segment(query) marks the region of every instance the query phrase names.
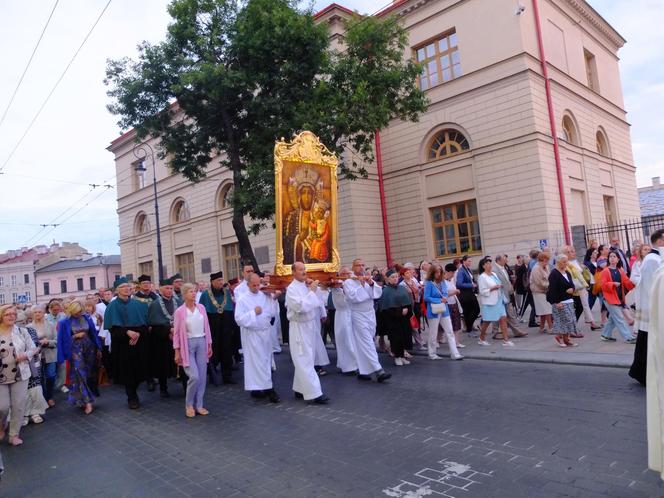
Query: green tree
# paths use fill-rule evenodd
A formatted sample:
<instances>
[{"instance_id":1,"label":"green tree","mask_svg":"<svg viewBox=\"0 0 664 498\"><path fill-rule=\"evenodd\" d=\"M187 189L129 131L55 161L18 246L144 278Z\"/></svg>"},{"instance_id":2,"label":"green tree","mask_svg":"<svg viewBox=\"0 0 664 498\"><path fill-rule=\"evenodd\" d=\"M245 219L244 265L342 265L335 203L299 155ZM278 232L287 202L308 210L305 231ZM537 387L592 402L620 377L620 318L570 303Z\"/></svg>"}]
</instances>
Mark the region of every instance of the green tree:
<instances>
[{"instance_id":1,"label":"green tree","mask_svg":"<svg viewBox=\"0 0 664 498\"><path fill-rule=\"evenodd\" d=\"M411 60L403 60L408 37L395 18L357 17L347 24L342 51L330 51L327 27L324 23L317 24L311 11L300 11L295 0L173 0L168 9L172 19L164 42L154 45L141 43L137 62L127 58L108 61L105 81L112 101L107 108L118 116L121 129L136 128L138 141L153 136L159 139L158 152L161 158L168 158L170 168L193 182L202 181L212 161L218 161L232 172L234 185L232 222L243 260L257 266L249 238L249 233L258 233L274 215L273 150L275 140L309 128L330 148L339 155L347 147L361 158L360 164L341 164L340 173L350 180L367 174L362 164L372 162L374 131L384 128L394 119L415 120L426 107L426 99L415 83L421 67ZM245 223L246 215L252 221L248 228Z\"/></svg>"}]
</instances>

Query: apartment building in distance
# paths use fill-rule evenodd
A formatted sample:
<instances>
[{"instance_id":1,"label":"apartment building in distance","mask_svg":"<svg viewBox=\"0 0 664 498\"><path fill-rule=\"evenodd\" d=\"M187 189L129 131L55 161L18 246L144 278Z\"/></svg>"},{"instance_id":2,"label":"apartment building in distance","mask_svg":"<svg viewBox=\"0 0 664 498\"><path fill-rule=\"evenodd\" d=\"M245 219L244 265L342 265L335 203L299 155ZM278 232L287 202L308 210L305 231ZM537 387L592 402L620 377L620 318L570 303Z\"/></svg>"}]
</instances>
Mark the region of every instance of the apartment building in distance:
<instances>
[{"instance_id":1,"label":"apartment building in distance","mask_svg":"<svg viewBox=\"0 0 664 498\"><path fill-rule=\"evenodd\" d=\"M375 165L369 167L369 178L352 182L341 180L339 186L339 247L344 264L361 255L367 263L384 266L388 252L396 262L437 259L444 263L463 254L524 253L544 240L554 246L562 242L564 213L571 228L640 217L629 127L621 89L618 52L626 40L584 0L538 0L538 19L530 1L519 8L514 0L398 0L376 16L396 15L409 34L409 46L402 56L420 61L424 69L417 82L431 103L417 123L395 121L380 132L385 212L381 212L380 182ZM179 271L188 280L199 280L222 268L230 278L237 275L239 266L238 248L232 227L228 196L232 189L229 170L212 165L206 180L195 185L171 173L163 162L158 160L157 173L164 257L168 275ZM131 275L156 272L156 240L151 174L140 167L132 153L135 134L131 130L113 141L107 149L115 155L122 271ZM317 21L328 25L333 46L343 46L344 23L354 12L335 3L315 14ZM259 262L265 270L274 265L274 233L268 229L252 240ZM549 110L539 42L543 46L552 106ZM559 154L556 159L550 117L555 123ZM388 225L389 239L383 229L383 217Z\"/></svg>"}]
</instances>

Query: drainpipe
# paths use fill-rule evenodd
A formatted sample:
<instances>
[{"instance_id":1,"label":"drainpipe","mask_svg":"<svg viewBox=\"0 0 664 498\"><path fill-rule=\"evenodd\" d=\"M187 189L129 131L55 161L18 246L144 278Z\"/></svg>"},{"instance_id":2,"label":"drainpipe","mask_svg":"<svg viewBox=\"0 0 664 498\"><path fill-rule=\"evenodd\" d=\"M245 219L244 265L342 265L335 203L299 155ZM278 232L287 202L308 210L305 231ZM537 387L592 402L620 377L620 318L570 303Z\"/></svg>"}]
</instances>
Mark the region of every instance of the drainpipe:
<instances>
[{"instance_id":1,"label":"drainpipe","mask_svg":"<svg viewBox=\"0 0 664 498\"><path fill-rule=\"evenodd\" d=\"M556 170L556 174L562 214L563 227L566 246L571 244L564 189L558 137L556 130L556 124L546 59L542 34L541 24L537 0L532 0L535 25L538 43L542 74L545 82L545 88L551 132L553 139L553 146Z\"/></svg>"},{"instance_id":2,"label":"drainpipe","mask_svg":"<svg viewBox=\"0 0 664 498\"><path fill-rule=\"evenodd\" d=\"M391 255L389 231L386 206L384 184L382 166L382 158L380 136L378 129L375 133L375 146L377 170L379 189L381 211L383 228L384 242L385 252L388 268L392 266L392 259Z\"/></svg>"}]
</instances>

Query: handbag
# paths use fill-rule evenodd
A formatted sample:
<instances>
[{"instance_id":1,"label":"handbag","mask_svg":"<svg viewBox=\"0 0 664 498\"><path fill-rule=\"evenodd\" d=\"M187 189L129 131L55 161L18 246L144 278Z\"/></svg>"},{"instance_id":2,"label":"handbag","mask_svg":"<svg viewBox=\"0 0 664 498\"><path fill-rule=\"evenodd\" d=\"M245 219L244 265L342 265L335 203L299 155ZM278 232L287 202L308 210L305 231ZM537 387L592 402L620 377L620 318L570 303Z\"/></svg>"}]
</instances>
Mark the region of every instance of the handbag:
<instances>
[{"instance_id":1,"label":"handbag","mask_svg":"<svg viewBox=\"0 0 664 498\"><path fill-rule=\"evenodd\" d=\"M446 308L446 304L444 303L431 303L431 312L436 315L444 313ZM440 290L435 284L433 284L436 289L441 297L441 298L445 298Z\"/></svg>"},{"instance_id":2,"label":"handbag","mask_svg":"<svg viewBox=\"0 0 664 498\"><path fill-rule=\"evenodd\" d=\"M414 330L419 330L420 324L418 319L413 313L410 317L410 327Z\"/></svg>"}]
</instances>

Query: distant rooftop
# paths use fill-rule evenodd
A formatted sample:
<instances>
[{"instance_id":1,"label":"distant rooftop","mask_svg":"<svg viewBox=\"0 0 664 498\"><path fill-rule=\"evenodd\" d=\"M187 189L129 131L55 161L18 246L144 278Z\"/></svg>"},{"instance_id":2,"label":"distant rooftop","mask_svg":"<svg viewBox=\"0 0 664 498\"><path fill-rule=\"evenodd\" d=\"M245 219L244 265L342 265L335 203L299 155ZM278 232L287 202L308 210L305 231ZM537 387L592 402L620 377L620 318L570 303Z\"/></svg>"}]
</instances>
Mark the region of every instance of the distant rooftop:
<instances>
[{"instance_id":1,"label":"distant rooftop","mask_svg":"<svg viewBox=\"0 0 664 498\"><path fill-rule=\"evenodd\" d=\"M639 194L640 205L641 211L641 216L644 217L660 215L664 215L664 184L660 184L660 177L654 177L652 180L652 185L645 187L638 188Z\"/></svg>"},{"instance_id":2,"label":"distant rooftop","mask_svg":"<svg viewBox=\"0 0 664 498\"><path fill-rule=\"evenodd\" d=\"M107 256L94 256L90 258L81 260L68 260L60 261L36 270L36 273L40 273L58 271L80 268L92 267L106 265L121 265L121 259L120 255L109 255Z\"/></svg>"}]
</instances>

